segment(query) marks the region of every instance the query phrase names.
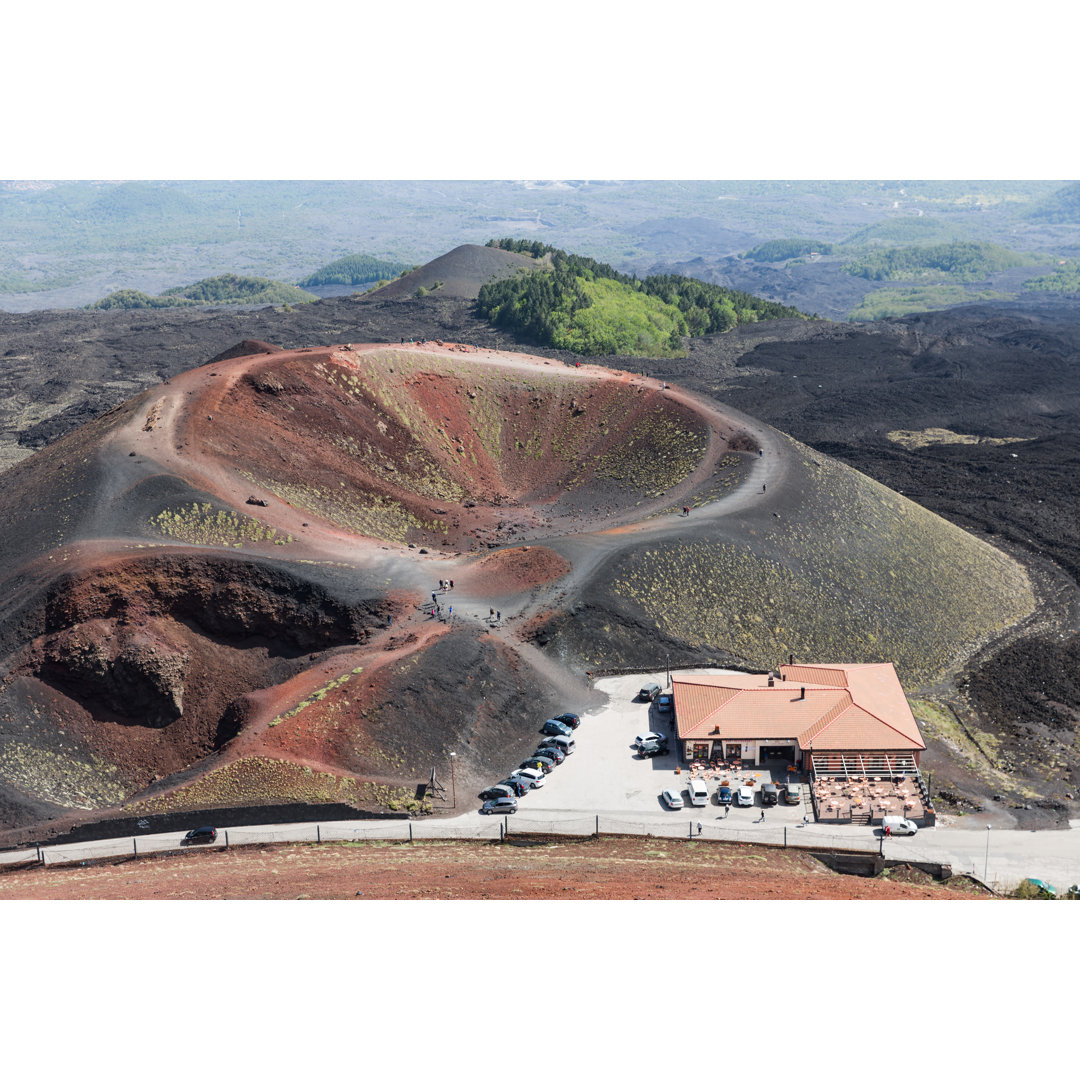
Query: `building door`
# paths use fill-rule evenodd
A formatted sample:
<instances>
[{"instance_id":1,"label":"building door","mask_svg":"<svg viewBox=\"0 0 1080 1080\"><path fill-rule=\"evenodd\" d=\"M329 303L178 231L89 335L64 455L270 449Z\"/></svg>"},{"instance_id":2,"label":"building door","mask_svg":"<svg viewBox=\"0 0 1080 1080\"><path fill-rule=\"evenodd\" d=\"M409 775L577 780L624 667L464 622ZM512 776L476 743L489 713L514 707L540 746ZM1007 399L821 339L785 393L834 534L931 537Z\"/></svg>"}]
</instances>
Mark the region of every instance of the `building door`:
<instances>
[{"instance_id":1,"label":"building door","mask_svg":"<svg viewBox=\"0 0 1080 1080\"><path fill-rule=\"evenodd\" d=\"M795 759L795 746L764 746L760 748L760 763L764 765L776 762L785 762L793 765Z\"/></svg>"}]
</instances>

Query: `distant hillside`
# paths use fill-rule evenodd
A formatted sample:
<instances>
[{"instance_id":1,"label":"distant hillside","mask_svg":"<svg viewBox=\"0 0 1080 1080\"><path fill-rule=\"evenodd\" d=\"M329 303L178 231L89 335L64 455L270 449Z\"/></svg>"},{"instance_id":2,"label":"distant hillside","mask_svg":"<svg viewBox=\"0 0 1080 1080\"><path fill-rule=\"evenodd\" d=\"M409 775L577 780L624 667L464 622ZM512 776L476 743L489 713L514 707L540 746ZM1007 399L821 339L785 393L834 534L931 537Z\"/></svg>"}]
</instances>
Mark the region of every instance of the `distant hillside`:
<instances>
[{"instance_id":1,"label":"distant hillside","mask_svg":"<svg viewBox=\"0 0 1080 1080\"><path fill-rule=\"evenodd\" d=\"M174 287L157 296L152 296L134 289L119 290L94 303L87 305L87 309L96 310L237 305L257 306L308 303L319 298L295 286L263 278L226 274L214 278L204 279L187 286Z\"/></svg>"},{"instance_id":2,"label":"distant hillside","mask_svg":"<svg viewBox=\"0 0 1080 1080\"><path fill-rule=\"evenodd\" d=\"M860 229L845 238L839 246L846 248L856 248L864 246L897 246L966 240L975 238L970 229L958 223L927 216L920 217L904 216L878 222Z\"/></svg>"},{"instance_id":3,"label":"distant hillside","mask_svg":"<svg viewBox=\"0 0 1080 1080\"><path fill-rule=\"evenodd\" d=\"M514 274L522 268L536 268L537 262L526 255L473 244L459 246L383 287L371 291L364 295L382 300L410 298L437 290L440 296L472 300L476 299L482 286L493 280Z\"/></svg>"},{"instance_id":4,"label":"distant hillside","mask_svg":"<svg viewBox=\"0 0 1080 1080\"><path fill-rule=\"evenodd\" d=\"M1080 224L1080 183L1073 183L1040 200L1031 207L1024 215L1027 220L1049 224Z\"/></svg>"},{"instance_id":5,"label":"distant hillside","mask_svg":"<svg viewBox=\"0 0 1080 1080\"><path fill-rule=\"evenodd\" d=\"M109 187L91 203L87 210L87 218L95 223L106 224L130 224L145 221L158 222L196 215L200 212L198 204L190 197L169 187L132 182Z\"/></svg>"},{"instance_id":6,"label":"distant hillside","mask_svg":"<svg viewBox=\"0 0 1080 1080\"><path fill-rule=\"evenodd\" d=\"M797 310L745 293L675 275L659 275L639 279L619 273L609 266L532 241L504 239L490 242L488 246L517 251L550 261L550 266L538 266L531 272L484 285L477 299L478 314L528 340L585 355L672 356L684 354L682 338L732 329L735 325L767 319L809 317Z\"/></svg>"},{"instance_id":7,"label":"distant hillside","mask_svg":"<svg viewBox=\"0 0 1080 1080\"><path fill-rule=\"evenodd\" d=\"M365 284L398 277L402 272L410 269L409 265L404 263L379 259L361 254L341 258L324 266L297 283L300 288L307 288L334 285L348 286Z\"/></svg>"},{"instance_id":8,"label":"distant hillside","mask_svg":"<svg viewBox=\"0 0 1080 1080\"><path fill-rule=\"evenodd\" d=\"M946 244L897 247L871 252L848 263L843 268L847 273L873 281L907 280L931 276L958 282L971 282L985 279L989 274L1009 268L1038 262L1038 258L1019 254L999 245L961 242Z\"/></svg>"}]
</instances>

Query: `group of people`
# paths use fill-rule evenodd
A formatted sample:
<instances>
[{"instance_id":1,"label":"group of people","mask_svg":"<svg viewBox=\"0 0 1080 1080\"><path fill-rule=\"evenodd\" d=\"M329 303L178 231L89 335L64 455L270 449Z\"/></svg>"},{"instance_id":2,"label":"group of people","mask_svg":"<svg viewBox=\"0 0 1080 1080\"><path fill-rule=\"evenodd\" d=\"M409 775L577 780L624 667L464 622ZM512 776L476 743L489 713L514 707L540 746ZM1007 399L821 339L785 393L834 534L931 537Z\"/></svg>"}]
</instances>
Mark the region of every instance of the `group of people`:
<instances>
[{"instance_id":1,"label":"group of people","mask_svg":"<svg viewBox=\"0 0 1080 1080\"><path fill-rule=\"evenodd\" d=\"M439 603L439 594L454 590L454 579L438 579L438 590L431 592L431 607L428 613L430 618L442 617L442 609ZM501 611L490 607L488 621L496 625L501 625ZM452 619L453 607L449 605L446 616Z\"/></svg>"},{"instance_id":2,"label":"group of people","mask_svg":"<svg viewBox=\"0 0 1080 1080\"><path fill-rule=\"evenodd\" d=\"M429 613L429 618L441 617L441 610L438 600L439 591L443 593L453 589L454 583L452 579L439 579L438 584L438 591L433 591L431 594L432 607ZM448 617L452 618L453 611L453 607L449 605L448 612Z\"/></svg>"}]
</instances>

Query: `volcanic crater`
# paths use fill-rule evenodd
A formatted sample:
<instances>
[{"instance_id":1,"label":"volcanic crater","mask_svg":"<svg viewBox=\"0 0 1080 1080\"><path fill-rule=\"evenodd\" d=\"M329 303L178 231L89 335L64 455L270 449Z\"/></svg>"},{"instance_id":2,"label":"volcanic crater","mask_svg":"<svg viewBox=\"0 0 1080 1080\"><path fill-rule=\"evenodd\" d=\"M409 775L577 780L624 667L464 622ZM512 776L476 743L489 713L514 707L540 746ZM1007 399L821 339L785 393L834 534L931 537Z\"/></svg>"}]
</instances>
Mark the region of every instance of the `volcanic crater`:
<instances>
[{"instance_id":1,"label":"volcanic crater","mask_svg":"<svg viewBox=\"0 0 1080 1080\"><path fill-rule=\"evenodd\" d=\"M719 445L699 412L643 380L589 368L549 371L551 365L445 350L438 365L423 351L353 348L269 357L243 365L242 372L221 372L222 384L201 394L199 412L189 408L181 439L224 461L256 487L351 533L381 540L468 549L513 535L520 539L592 527L593 514L619 521L642 516L675 490L687 488Z\"/></svg>"},{"instance_id":2,"label":"volcanic crater","mask_svg":"<svg viewBox=\"0 0 1080 1080\"><path fill-rule=\"evenodd\" d=\"M1025 573L1007 557L885 489L737 412L632 373L439 342L290 350L249 342L148 391L0 475L0 498L17 513L0 527L0 826L58 829L82 816L300 801L343 801L373 809L418 809L416 786L454 750L458 785L487 784L529 750L543 712L587 708L592 699L584 670L656 662L660 645L673 663L725 662L763 669L791 650L829 649L828 659L894 659L910 682L936 677L979 641L1029 614L1034 600Z\"/></svg>"}]
</instances>

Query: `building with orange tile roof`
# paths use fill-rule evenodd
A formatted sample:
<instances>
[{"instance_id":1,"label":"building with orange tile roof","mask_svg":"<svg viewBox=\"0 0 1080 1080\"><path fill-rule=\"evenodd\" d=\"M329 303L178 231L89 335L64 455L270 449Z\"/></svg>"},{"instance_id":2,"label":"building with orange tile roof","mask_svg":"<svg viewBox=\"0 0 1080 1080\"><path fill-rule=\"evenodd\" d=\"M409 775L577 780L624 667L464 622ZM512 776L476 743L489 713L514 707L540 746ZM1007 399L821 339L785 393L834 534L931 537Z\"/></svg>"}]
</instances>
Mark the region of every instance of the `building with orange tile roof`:
<instances>
[{"instance_id":1,"label":"building with orange tile roof","mask_svg":"<svg viewBox=\"0 0 1080 1080\"><path fill-rule=\"evenodd\" d=\"M849 768L887 772L916 767L925 745L892 663L854 664L781 665L777 674L678 675L672 679L676 729L686 760L741 760L744 764L767 765L786 761L800 770Z\"/></svg>"}]
</instances>

